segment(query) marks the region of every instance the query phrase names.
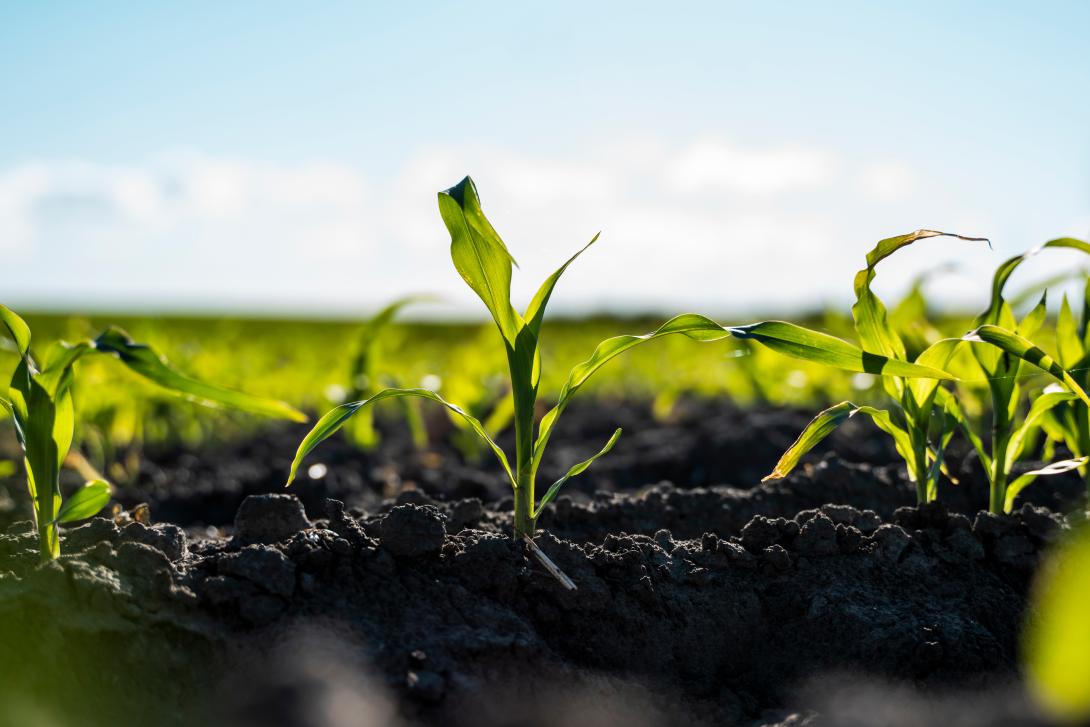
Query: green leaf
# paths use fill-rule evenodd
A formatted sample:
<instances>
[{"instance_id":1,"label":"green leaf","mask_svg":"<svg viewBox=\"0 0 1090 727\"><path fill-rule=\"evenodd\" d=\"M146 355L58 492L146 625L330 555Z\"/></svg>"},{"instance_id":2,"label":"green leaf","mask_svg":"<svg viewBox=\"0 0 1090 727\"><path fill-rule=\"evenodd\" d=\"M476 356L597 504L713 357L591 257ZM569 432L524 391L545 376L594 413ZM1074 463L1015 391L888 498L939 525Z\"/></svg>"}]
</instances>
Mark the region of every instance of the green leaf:
<instances>
[{"instance_id":1,"label":"green leaf","mask_svg":"<svg viewBox=\"0 0 1090 727\"><path fill-rule=\"evenodd\" d=\"M986 324L967 334L962 339L972 342L983 342L991 344L1004 352L1027 362L1045 371L1062 383L1085 403L1090 406L1090 398L1066 370L1044 351L1030 341L1008 330L995 326Z\"/></svg>"},{"instance_id":2,"label":"green leaf","mask_svg":"<svg viewBox=\"0 0 1090 727\"><path fill-rule=\"evenodd\" d=\"M923 377L944 380L957 380L954 376L942 370L898 360L861 350L848 342L830 335L782 321L767 321L729 329L732 334L739 338L755 340L780 353L804 360L855 372L897 376L905 378Z\"/></svg>"},{"instance_id":3,"label":"green leaf","mask_svg":"<svg viewBox=\"0 0 1090 727\"><path fill-rule=\"evenodd\" d=\"M859 406L847 400L821 411L804 429L796 440L784 453L771 473L763 478L762 482L783 478L795 468L803 456L810 451L836 429L840 424L858 413L868 414L878 427L893 437L897 448L907 462L911 460L911 444L908 433L902 428L893 422L890 412L867 406Z\"/></svg>"},{"instance_id":4,"label":"green leaf","mask_svg":"<svg viewBox=\"0 0 1090 727\"><path fill-rule=\"evenodd\" d=\"M455 267L463 279L486 305L509 347L513 347L523 322L510 303L510 286L514 261L505 245L483 213L474 181L468 176L456 185L438 195L440 213L451 237L451 254Z\"/></svg>"},{"instance_id":5,"label":"green leaf","mask_svg":"<svg viewBox=\"0 0 1090 727\"><path fill-rule=\"evenodd\" d=\"M586 470L598 459L611 451L622 433L622 429L618 428L600 451L591 457L571 467L566 474L551 485L535 509L532 516L535 519L540 515L546 505L550 503L557 495L562 487L570 479Z\"/></svg>"},{"instance_id":6,"label":"green leaf","mask_svg":"<svg viewBox=\"0 0 1090 727\"><path fill-rule=\"evenodd\" d=\"M29 352L31 340L31 332L28 326L23 319L5 306L0 305L0 320L6 328L9 335L15 343L21 356L27 356Z\"/></svg>"},{"instance_id":7,"label":"green leaf","mask_svg":"<svg viewBox=\"0 0 1090 727\"><path fill-rule=\"evenodd\" d=\"M1059 405L1077 398L1074 393L1067 391L1051 391L1036 397L1021 424L1015 429L1008 443L1005 470L1009 472L1015 463L1020 459L1030 436L1040 425L1043 418L1049 411Z\"/></svg>"},{"instance_id":8,"label":"green leaf","mask_svg":"<svg viewBox=\"0 0 1090 727\"><path fill-rule=\"evenodd\" d=\"M479 421L457 406L448 402L436 393L427 389L415 388L399 389L389 388L383 390L366 400L341 405L327 412L315 425L300 444L290 469L287 485L292 483L304 458L322 442L331 436L359 411L365 407L386 399L401 397L418 397L437 402L465 420L469 425L490 447L503 467L511 482L513 487L517 487L516 481L504 452L492 439Z\"/></svg>"},{"instance_id":9,"label":"green leaf","mask_svg":"<svg viewBox=\"0 0 1090 727\"><path fill-rule=\"evenodd\" d=\"M1083 347L1078 331L1078 327L1066 295L1064 295L1056 324L1056 336L1059 362L1066 369L1074 368L1084 355Z\"/></svg>"},{"instance_id":10,"label":"green leaf","mask_svg":"<svg viewBox=\"0 0 1090 727\"><path fill-rule=\"evenodd\" d=\"M1090 601L1090 528L1084 525L1081 530L1074 531L1038 572L1024 635L1027 681L1036 699L1051 715L1068 724L1083 723L1090 715L1090 621L1087 617L1087 605Z\"/></svg>"},{"instance_id":11,"label":"green leaf","mask_svg":"<svg viewBox=\"0 0 1090 727\"><path fill-rule=\"evenodd\" d=\"M1087 463L1089 457L1085 457L1056 461L1037 469L1023 473L1009 484L1005 493L1004 512L1012 513L1016 498L1023 490L1034 482L1038 476L1050 476L1064 473L1084 467Z\"/></svg>"},{"instance_id":12,"label":"green leaf","mask_svg":"<svg viewBox=\"0 0 1090 727\"><path fill-rule=\"evenodd\" d=\"M222 405L253 413L300 422L307 422L307 416L285 403L274 399L257 396L208 384L185 376L173 369L166 360L149 346L135 342L121 329L111 326L91 343L97 351L114 356L134 372L169 390L177 393L189 400L208 406Z\"/></svg>"},{"instance_id":13,"label":"green leaf","mask_svg":"<svg viewBox=\"0 0 1090 727\"><path fill-rule=\"evenodd\" d=\"M94 480L86 484L66 500L61 507L56 517L55 523L64 523L81 520L94 516L104 508L110 499L110 485L102 480Z\"/></svg>"}]
</instances>

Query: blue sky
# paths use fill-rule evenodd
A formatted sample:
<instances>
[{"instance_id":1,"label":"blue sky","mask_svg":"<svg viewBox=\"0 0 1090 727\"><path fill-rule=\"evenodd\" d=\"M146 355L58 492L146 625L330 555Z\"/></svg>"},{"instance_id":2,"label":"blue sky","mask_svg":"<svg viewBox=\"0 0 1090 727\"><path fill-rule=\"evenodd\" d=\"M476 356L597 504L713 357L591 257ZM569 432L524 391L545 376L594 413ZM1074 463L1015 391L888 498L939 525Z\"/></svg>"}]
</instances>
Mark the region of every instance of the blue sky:
<instances>
[{"instance_id":1,"label":"blue sky","mask_svg":"<svg viewBox=\"0 0 1090 727\"><path fill-rule=\"evenodd\" d=\"M473 310L474 302L452 270L433 195L468 172L474 175L490 216L523 268L515 290L522 295L599 229L603 241L572 270L555 299L558 309L694 308L720 314L844 302L867 247L880 238L927 226L992 237L995 248L929 241L882 268L879 287L891 295L934 261L958 260L963 271L936 281L936 293L970 306L985 296L987 274L1003 257L1058 235L1090 236L1090 59L1084 51L1090 11L1087 3L679 3L552 3L531 8L517 3L324 4L304 11L289 3L56 3L4 4L0 10L0 251L5 257L4 300L25 307L361 311L403 292L437 291L457 310ZM1025 281L1083 261L1060 254L1037 260L1025 273Z\"/></svg>"}]
</instances>

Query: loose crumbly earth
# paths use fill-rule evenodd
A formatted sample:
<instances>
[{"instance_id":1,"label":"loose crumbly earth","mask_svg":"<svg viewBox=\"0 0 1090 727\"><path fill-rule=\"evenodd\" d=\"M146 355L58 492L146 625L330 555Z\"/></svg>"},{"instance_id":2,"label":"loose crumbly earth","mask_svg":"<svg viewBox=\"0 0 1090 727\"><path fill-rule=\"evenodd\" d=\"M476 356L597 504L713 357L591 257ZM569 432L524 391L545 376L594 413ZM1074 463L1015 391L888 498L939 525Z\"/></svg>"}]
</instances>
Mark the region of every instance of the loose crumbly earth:
<instances>
[{"instance_id":1,"label":"loose crumbly earth","mask_svg":"<svg viewBox=\"0 0 1090 727\"><path fill-rule=\"evenodd\" d=\"M826 454L784 481L759 486L730 472L760 472L779 452L774 430L790 439L798 415L726 411L719 424L743 428L728 464L717 461L708 416L634 432L648 446L629 450L597 480L608 488L590 497L561 498L541 521L540 546L579 586L568 592L510 537L510 502L494 491L492 470L479 477L477 497L444 497L449 489L431 486L417 463L403 469L418 485L386 500L351 456L336 447L324 458L329 474L308 484L304 500L282 492L239 496L225 522L223 488L231 470L180 485L198 517L149 525L98 518L64 533L62 560L39 566L29 522L14 522L0 538L0 693L6 723L73 725L701 725L1044 724L1020 686L1018 640L1031 580L1043 554L1067 526L1058 513L1026 503L1013 517L976 513L972 500L982 494L972 459L961 460L962 484L943 504L909 508L913 493L879 440L857 430L853 462ZM707 464L683 487L657 481L685 467L654 445L665 440L676 456ZM1076 499L1077 482L1062 478L1034 496L1058 509ZM179 503L145 480L154 515ZM320 496L323 483L336 495L355 467L358 488L342 487L350 504ZM269 466L251 456L235 463L256 473ZM634 487L645 451L652 476ZM197 505L202 491L210 503L202 515ZM597 427L586 414L582 435Z\"/></svg>"}]
</instances>

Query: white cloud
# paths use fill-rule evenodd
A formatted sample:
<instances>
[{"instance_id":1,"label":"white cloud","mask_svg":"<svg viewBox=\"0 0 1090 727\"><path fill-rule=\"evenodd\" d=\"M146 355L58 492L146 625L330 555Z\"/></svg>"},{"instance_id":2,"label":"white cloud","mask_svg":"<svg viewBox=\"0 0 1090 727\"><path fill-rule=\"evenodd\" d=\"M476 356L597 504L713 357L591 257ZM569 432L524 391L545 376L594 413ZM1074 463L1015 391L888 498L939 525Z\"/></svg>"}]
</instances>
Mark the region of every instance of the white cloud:
<instances>
[{"instance_id":1,"label":"white cloud","mask_svg":"<svg viewBox=\"0 0 1090 727\"><path fill-rule=\"evenodd\" d=\"M917 181L914 172L905 164L893 161L883 161L866 164L859 172L858 181L861 191L867 196L877 201L888 202L897 202L905 200L915 190Z\"/></svg>"},{"instance_id":2,"label":"white cloud","mask_svg":"<svg viewBox=\"0 0 1090 727\"><path fill-rule=\"evenodd\" d=\"M837 173L839 164L835 156L826 151L795 144L781 145L764 149L754 149L732 143L720 138L705 138L691 144L672 159L668 169L668 179L673 188L682 194L731 192L755 195L770 195L792 190L818 187L829 184Z\"/></svg>"},{"instance_id":3,"label":"white cloud","mask_svg":"<svg viewBox=\"0 0 1090 727\"><path fill-rule=\"evenodd\" d=\"M521 265L513 284L518 298L527 300L541 280L599 230L603 241L568 272L554 306L571 310L600 304L685 307L714 312L812 305L850 295L850 277L874 240L923 226L988 217L986 213L942 203L941 190L919 201L914 169L894 160L859 165L830 150L788 142L748 147L724 138L705 137L680 145L653 139L620 139L572 154L521 152L484 145L419 149L388 176L339 162L288 164L173 152L136 164L99 164L82 161L43 161L0 170L0 244L20 258L20 274L6 286L13 300L133 301L142 304L274 306L358 310L405 292L435 291L462 310L476 312L478 305L450 267L446 234L436 211L435 194L470 171L478 182L486 211ZM892 291L941 249L946 259L962 250L939 246L882 270L882 284ZM897 215L871 210L866 200L898 201Z\"/></svg>"}]
</instances>

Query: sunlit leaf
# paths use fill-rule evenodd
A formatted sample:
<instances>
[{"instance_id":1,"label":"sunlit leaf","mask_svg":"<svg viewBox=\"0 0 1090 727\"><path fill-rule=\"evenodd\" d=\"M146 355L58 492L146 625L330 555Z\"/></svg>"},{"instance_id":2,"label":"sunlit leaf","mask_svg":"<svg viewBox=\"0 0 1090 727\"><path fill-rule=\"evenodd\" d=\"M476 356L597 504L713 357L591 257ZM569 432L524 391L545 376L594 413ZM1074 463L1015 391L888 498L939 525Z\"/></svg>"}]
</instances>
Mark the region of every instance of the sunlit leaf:
<instances>
[{"instance_id":1,"label":"sunlit leaf","mask_svg":"<svg viewBox=\"0 0 1090 727\"><path fill-rule=\"evenodd\" d=\"M505 341L512 347L522 326L522 320L510 303L510 293L513 259L504 243L483 213L476 187L472 179L467 176L455 186L438 194L440 214L451 236L451 256L457 270L465 282L477 293L492 315Z\"/></svg>"},{"instance_id":2,"label":"sunlit leaf","mask_svg":"<svg viewBox=\"0 0 1090 727\"><path fill-rule=\"evenodd\" d=\"M781 321L769 321L728 329L737 337L755 340L780 353L807 361L855 372L907 378L921 377L943 380L957 380L949 373L938 369L893 359L874 353L866 352L839 338L794 324Z\"/></svg>"},{"instance_id":3,"label":"sunlit leaf","mask_svg":"<svg viewBox=\"0 0 1090 727\"><path fill-rule=\"evenodd\" d=\"M898 450L907 461L911 461L912 446L907 432L893 421L889 411L867 406L859 406L849 401L845 401L828 408L821 412L807 425L793 444L785 451L771 473L763 478L761 482L782 478L791 472L803 457L830 434L843 422L859 413L868 414L879 428L892 436Z\"/></svg>"},{"instance_id":4,"label":"sunlit leaf","mask_svg":"<svg viewBox=\"0 0 1090 727\"><path fill-rule=\"evenodd\" d=\"M31 340L31 331L23 319L5 306L0 305L0 320L4 325L9 335L15 343L21 356L26 356L29 352Z\"/></svg>"},{"instance_id":5,"label":"sunlit leaf","mask_svg":"<svg viewBox=\"0 0 1090 727\"><path fill-rule=\"evenodd\" d=\"M316 446L331 436L337 431L361 409L383 400L401 397L417 397L437 402L466 421L469 425L491 448L514 486L518 486L505 454L489 435L479 421L457 406L448 402L431 390L417 388L381 390L367 400L340 405L326 413L315 425L301 442L291 466L287 482L288 486L296 479L297 471L303 460Z\"/></svg>"},{"instance_id":6,"label":"sunlit leaf","mask_svg":"<svg viewBox=\"0 0 1090 727\"><path fill-rule=\"evenodd\" d=\"M93 516L100 512L110 500L110 485L102 480L96 480L87 483L65 500L56 517L56 523L66 523L85 519Z\"/></svg>"},{"instance_id":7,"label":"sunlit leaf","mask_svg":"<svg viewBox=\"0 0 1090 727\"><path fill-rule=\"evenodd\" d=\"M1077 398L1076 394L1068 391L1053 391L1041 395L1035 398L1029 410L1019 426L1015 429L1008 444L1006 464L1006 470L1010 470L1022 455L1029 437L1034 430L1040 426L1042 418L1054 407Z\"/></svg>"},{"instance_id":8,"label":"sunlit leaf","mask_svg":"<svg viewBox=\"0 0 1090 727\"><path fill-rule=\"evenodd\" d=\"M253 413L305 423L308 417L286 403L208 384L183 375L171 367L164 358L147 345L134 342L123 330L111 326L93 341L93 347L100 352L113 355L133 371L159 385L188 399L207 406L223 405Z\"/></svg>"},{"instance_id":9,"label":"sunlit leaf","mask_svg":"<svg viewBox=\"0 0 1090 727\"><path fill-rule=\"evenodd\" d=\"M1066 295L1064 295L1056 323L1056 333L1058 360L1063 367L1069 369L1074 367L1082 358L1084 354L1082 343L1078 331L1078 327Z\"/></svg>"},{"instance_id":10,"label":"sunlit leaf","mask_svg":"<svg viewBox=\"0 0 1090 727\"><path fill-rule=\"evenodd\" d=\"M551 485L540 501L533 514L535 519L539 516L545 506L555 498L563 486L573 477L583 472L588 468L598 459L611 451L622 433L622 429L618 428L599 452L587 459L571 467L566 474Z\"/></svg>"},{"instance_id":11,"label":"sunlit leaf","mask_svg":"<svg viewBox=\"0 0 1090 727\"><path fill-rule=\"evenodd\" d=\"M1008 330L992 325L983 325L963 337L965 341L989 343L1002 351L1025 361L1050 374L1078 396L1085 403L1090 404L1090 398L1065 369L1044 351L1030 341Z\"/></svg>"}]
</instances>

